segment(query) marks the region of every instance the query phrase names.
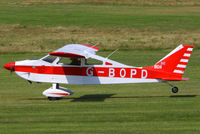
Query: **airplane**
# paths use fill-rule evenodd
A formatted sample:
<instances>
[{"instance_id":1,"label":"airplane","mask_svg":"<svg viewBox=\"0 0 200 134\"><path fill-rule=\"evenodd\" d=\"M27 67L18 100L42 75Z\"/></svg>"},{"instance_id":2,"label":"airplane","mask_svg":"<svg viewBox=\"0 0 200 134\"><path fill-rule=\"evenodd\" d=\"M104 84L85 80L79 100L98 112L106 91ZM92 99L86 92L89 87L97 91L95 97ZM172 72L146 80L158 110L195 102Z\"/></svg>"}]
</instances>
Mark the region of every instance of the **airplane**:
<instances>
[{"instance_id":1,"label":"airplane","mask_svg":"<svg viewBox=\"0 0 200 134\"><path fill-rule=\"evenodd\" d=\"M123 64L98 55L95 54L99 49L98 47L81 44L69 44L55 51L48 54L40 59L18 61L9 63L4 65L4 67L12 72L14 71L18 76L30 82L45 83L52 83L51 87L42 93L50 100L57 100L62 98L74 94L71 90L59 86L59 84L78 84L82 85L91 84L111 84L134 83L148 83L159 82L178 81L182 81L189 80L189 78L183 78L182 75L183 75L187 65L190 57L193 50L193 46L181 44L159 61L155 65L147 67L136 67L128 65ZM168 83L171 87L173 93L177 93L179 88ZM89 58L98 61L98 64L92 64L88 63Z\"/></svg>"}]
</instances>

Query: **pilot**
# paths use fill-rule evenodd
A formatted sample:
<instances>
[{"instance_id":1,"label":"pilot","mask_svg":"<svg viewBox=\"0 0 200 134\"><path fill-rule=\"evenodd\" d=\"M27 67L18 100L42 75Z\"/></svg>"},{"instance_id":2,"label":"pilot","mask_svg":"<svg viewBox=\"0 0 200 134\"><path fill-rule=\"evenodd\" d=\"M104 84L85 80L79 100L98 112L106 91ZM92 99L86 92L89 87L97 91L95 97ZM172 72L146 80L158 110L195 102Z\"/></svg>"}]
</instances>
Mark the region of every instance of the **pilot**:
<instances>
[{"instance_id":1,"label":"pilot","mask_svg":"<svg viewBox=\"0 0 200 134\"><path fill-rule=\"evenodd\" d=\"M81 65L81 60L78 58L71 58L71 62L70 65Z\"/></svg>"}]
</instances>

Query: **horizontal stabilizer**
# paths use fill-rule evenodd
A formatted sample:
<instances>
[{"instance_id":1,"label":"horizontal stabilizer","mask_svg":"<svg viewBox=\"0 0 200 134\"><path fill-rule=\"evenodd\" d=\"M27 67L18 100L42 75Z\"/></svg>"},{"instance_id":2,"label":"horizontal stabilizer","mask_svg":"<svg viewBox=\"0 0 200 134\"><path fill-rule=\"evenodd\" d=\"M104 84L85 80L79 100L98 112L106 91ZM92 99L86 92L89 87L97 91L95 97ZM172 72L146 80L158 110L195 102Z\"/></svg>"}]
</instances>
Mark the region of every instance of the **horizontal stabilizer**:
<instances>
[{"instance_id":1,"label":"horizontal stabilizer","mask_svg":"<svg viewBox=\"0 0 200 134\"><path fill-rule=\"evenodd\" d=\"M161 80L176 81L186 81L190 79L188 78L161 78Z\"/></svg>"}]
</instances>

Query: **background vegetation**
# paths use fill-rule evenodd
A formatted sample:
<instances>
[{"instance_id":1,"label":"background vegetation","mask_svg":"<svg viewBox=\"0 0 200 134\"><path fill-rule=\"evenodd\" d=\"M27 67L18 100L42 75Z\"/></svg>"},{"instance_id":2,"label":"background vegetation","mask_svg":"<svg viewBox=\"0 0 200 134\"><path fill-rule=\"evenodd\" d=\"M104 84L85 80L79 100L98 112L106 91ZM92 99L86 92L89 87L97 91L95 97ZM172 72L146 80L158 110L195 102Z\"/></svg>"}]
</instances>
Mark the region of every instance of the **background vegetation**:
<instances>
[{"instance_id":1,"label":"background vegetation","mask_svg":"<svg viewBox=\"0 0 200 134\"><path fill-rule=\"evenodd\" d=\"M0 2L0 48L1 46L0 52L47 52L52 51L68 43L82 43L91 45L98 44L101 49L106 50L112 50L117 48L130 50L131 49L160 49L173 48L179 44L186 44L195 45L195 49L199 49L200 35L200 7L198 6L199 2L194 0L192 1L177 1L173 0L169 1L154 0L142 1L130 0L120 1L122 0L114 1L87 1L57 0L58 1L48 0L44 1L38 0L11 0L6 2ZM152 3L150 4L144 4L146 3Z\"/></svg>"}]
</instances>

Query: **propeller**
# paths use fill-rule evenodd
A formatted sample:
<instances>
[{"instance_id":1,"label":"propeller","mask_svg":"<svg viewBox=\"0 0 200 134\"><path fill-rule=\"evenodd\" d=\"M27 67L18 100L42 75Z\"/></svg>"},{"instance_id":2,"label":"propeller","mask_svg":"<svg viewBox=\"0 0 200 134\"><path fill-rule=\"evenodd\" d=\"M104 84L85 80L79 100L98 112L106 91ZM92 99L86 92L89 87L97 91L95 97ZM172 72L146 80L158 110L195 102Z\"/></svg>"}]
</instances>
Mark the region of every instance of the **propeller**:
<instances>
[{"instance_id":1,"label":"propeller","mask_svg":"<svg viewBox=\"0 0 200 134\"><path fill-rule=\"evenodd\" d=\"M6 64L5 63L4 68L11 71L10 72L11 75L14 70L15 72L15 62L11 62L11 63Z\"/></svg>"},{"instance_id":2,"label":"propeller","mask_svg":"<svg viewBox=\"0 0 200 134\"><path fill-rule=\"evenodd\" d=\"M12 72L15 71L14 66L11 66L10 71L10 75L12 75Z\"/></svg>"}]
</instances>

